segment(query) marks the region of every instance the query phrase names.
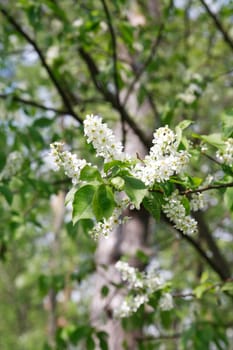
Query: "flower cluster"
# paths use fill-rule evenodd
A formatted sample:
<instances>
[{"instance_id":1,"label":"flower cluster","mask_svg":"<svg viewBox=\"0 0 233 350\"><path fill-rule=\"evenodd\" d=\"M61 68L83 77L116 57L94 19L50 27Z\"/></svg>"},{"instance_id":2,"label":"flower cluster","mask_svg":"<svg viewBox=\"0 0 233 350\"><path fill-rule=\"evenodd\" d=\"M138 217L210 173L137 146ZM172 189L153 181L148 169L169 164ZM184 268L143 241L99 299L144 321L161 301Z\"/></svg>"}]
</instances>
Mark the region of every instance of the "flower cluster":
<instances>
[{"instance_id":1,"label":"flower cluster","mask_svg":"<svg viewBox=\"0 0 233 350\"><path fill-rule=\"evenodd\" d=\"M164 293L159 302L159 306L163 311L167 311L173 308L174 306L173 302L173 298L171 294L169 293Z\"/></svg>"},{"instance_id":2,"label":"flower cluster","mask_svg":"<svg viewBox=\"0 0 233 350\"><path fill-rule=\"evenodd\" d=\"M190 156L187 151L177 151L178 146L177 137L175 133L167 126L157 129L153 136L153 146L151 147L149 155L147 155L142 163L137 163L135 167L132 170L132 174L136 177L143 181L147 186L153 186L154 182L163 182L169 180L170 177L175 174L181 173L188 162Z\"/></svg>"},{"instance_id":3,"label":"flower cluster","mask_svg":"<svg viewBox=\"0 0 233 350\"><path fill-rule=\"evenodd\" d=\"M87 142L92 144L96 151L97 156L103 157L106 162L113 160L120 160L124 159L124 154L122 151L123 147L121 142L117 142L115 136L112 131L112 130L108 128L107 124L102 122L102 118L98 116L91 115L87 115L84 121L84 133L87 138Z\"/></svg>"},{"instance_id":4,"label":"flower cluster","mask_svg":"<svg viewBox=\"0 0 233 350\"><path fill-rule=\"evenodd\" d=\"M0 180L7 179L9 179L15 175L21 170L23 162L23 157L21 153L17 151L13 151L15 152L10 153L7 159L7 161L4 168L0 174Z\"/></svg>"},{"instance_id":5,"label":"flower cluster","mask_svg":"<svg viewBox=\"0 0 233 350\"><path fill-rule=\"evenodd\" d=\"M199 210L205 210L207 207L207 200L203 193L195 193L191 195L190 206L191 210L195 212Z\"/></svg>"},{"instance_id":6,"label":"flower cluster","mask_svg":"<svg viewBox=\"0 0 233 350\"><path fill-rule=\"evenodd\" d=\"M64 144L59 142L56 142L50 145L51 149L51 156L55 165L54 170L59 170L59 168L63 167L66 175L72 179L72 183L76 185L79 181L80 175L81 170L88 164L85 159L78 159L76 155L71 153L71 152L64 150Z\"/></svg>"},{"instance_id":7,"label":"flower cluster","mask_svg":"<svg viewBox=\"0 0 233 350\"><path fill-rule=\"evenodd\" d=\"M174 226L185 234L190 235L197 233L197 224L196 220L191 217L190 215L186 215L186 211L184 205L182 204L181 197L179 196L177 191L174 191L171 196L165 199L166 201L162 208L165 214L174 224Z\"/></svg>"},{"instance_id":8,"label":"flower cluster","mask_svg":"<svg viewBox=\"0 0 233 350\"><path fill-rule=\"evenodd\" d=\"M225 140L224 146L225 146L223 150L218 150L216 154L217 159L221 162L227 165L232 166L233 164L233 138L229 138L226 142Z\"/></svg>"},{"instance_id":9,"label":"flower cluster","mask_svg":"<svg viewBox=\"0 0 233 350\"><path fill-rule=\"evenodd\" d=\"M91 237L96 240L101 236L107 238L114 229L119 225L124 223L128 218L128 217L121 218L122 212L123 209L127 208L127 207L129 203L128 199L122 199L116 198L117 205L115 209L113 211L112 216L107 219L104 218L102 223L101 221L97 222L90 232Z\"/></svg>"},{"instance_id":10,"label":"flower cluster","mask_svg":"<svg viewBox=\"0 0 233 350\"><path fill-rule=\"evenodd\" d=\"M181 93L177 95L178 99L186 103L187 104L192 104L197 98L197 97L201 95L202 91L201 87L195 83L191 83L187 88L184 93Z\"/></svg>"},{"instance_id":11,"label":"flower cluster","mask_svg":"<svg viewBox=\"0 0 233 350\"><path fill-rule=\"evenodd\" d=\"M127 263L122 261L118 261L115 266L120 273L123 281L127 282L129 291L135 293L127 295L120 306L115 312L115 316L123 318L129 316L138 310L140 306L148 302L151 295L156 291L163 287L163 283L160 276L154 271L151 271L147 273L139 272L139 270L131 266ZM166 293L161 297L159 306L161 310L169 310L173 307L172 296L170 293Z\"/></svg>"}]
</instances>

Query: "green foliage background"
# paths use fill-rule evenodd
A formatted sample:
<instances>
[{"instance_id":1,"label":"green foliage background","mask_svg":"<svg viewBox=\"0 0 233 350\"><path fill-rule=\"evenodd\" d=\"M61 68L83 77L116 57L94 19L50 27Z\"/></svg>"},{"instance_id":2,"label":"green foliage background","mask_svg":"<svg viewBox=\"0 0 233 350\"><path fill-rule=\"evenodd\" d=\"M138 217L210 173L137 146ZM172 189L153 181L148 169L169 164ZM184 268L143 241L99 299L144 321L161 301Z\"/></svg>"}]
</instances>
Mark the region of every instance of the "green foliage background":
<instances>
[{"instance_id":1,"label":"green foliage background","mask_svg":"<svg viewBox=\"0 0 233 350\"><path fill-rule=\"evenodd\" d=\"M218 138L209 135L221 133L223 138L233 137L232 83L233 51L232 1L211 1L209 6L203 1L158 1L157 12L151 10L151 1L132 1L126 0L104 1L2 0L0 6L0 170L2 171L11 152L20 151L24 158L22 170L14 176L0 182L0 319L0 350L94 349L98 341L102 350L107 348L107 338L105 333L91 326L89 318L91 294L87 292L96 268L94 258L96 244L88 235L89 223L72 225L70 211L66 211L57 236L55 220L57 208L53 206L53 195L63 196L72 186L61 172L55 174L44 161L51 142L63 140L81 157L96 162L93 149L84 139L82 121L87 113L101 114L111 127L123 122L132 128L146 147L150 146L153 129L166 124L173 128L180 122L187 119L193 122L186 132L187 138L192 138L193 146L190 170L194 189L199 187L198 179L218 172L223 184L232 182L232 169L220 165L200 153L198 134L207 135L202 139L209 144L209 156L213 157ZM222 261L211 250L206 237L197 236L197 242L216 264L220 270L220 275L208 265L185 239L178 238L172 228L163 221L153 224L149 236L149 243L161 269L172 271L172 285L177 294L195 293L193 298L176 297L176 308L169 313L159 313L156 308L156 296L150 313L142 309L133 317L123 321L124 328L129 331L157 324L163 335L157 339L145 335L138 342L138 349L232 349L232 307L232 250L233 246L232 233L233 192L231 187L212 191L214 204L201 217L221 254ZM199 84L201 91L191 105L181 101L176 97L185 90L191 82L196 83L193 73L201 74L202 80ZM55 338L49 339L49 329L52 299L57 297ZM150 258L142 252L137 252L144 265ZM153 202L152 215L159 220L159 211ZM102 207L96 205L96 217L103 218ZM127 91L133 100L127 104L123 104ZM136 89L131 89L134 80Z\"/></svg>"}]
</instances>

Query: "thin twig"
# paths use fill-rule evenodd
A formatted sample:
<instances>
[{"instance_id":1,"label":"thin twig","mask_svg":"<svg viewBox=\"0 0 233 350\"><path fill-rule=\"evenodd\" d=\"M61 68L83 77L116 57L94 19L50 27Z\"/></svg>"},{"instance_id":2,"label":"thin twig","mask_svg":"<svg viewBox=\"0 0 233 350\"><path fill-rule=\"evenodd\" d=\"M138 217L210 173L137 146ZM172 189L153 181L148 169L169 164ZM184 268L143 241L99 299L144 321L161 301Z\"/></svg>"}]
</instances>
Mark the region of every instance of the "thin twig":
<instances>
[{"instance_id":1,"label":"thin twig","mask_svg":"<svg viewBox=\"0 0 233 350\"><path fill-rule=\"evenodd\" d=\"M115 94L108 90L99 79L99 75L100 73L98 67L97 67L95 62L91 55L83 48L79 48L79 53L81 57L87 66L91 77L94 84L97 89L103 96L107 102L110 102L114 109L119 113L121 117L132 129L139 138L144 145L149 149L151 145L151 143L144 134L143 132L137 125L131 117L126 110L117 100Z\"/></svg>"},{"instance_id":2,"label":"thin twig","mask_svg":"<svg viewBox=\"0 0 233 350\"><path fill-rule=\"evenodd\" d=\"M41 103L31 100L25 99L21 97L15 96L17 95L5 94L0 94L0 98L3 99L8 99L8 98L20 103L38 108L44 110L48 111L52 111L58 114L68 114L68 112L64 110L60 109L58 109L40 104Z\"/></svg>"},{"instance_id":3,"label":"thin twig","mask_svg":"<svg viewBox=\"0 0 233 350\"><path fill-rule=\"evenodd\" d=\"M119 104L119 84L118 77L117 60L118 62L117 53L117 42L115 32L112 23L112 19L107 5L105 0L100 0L103 6L105 13L109 30L111 36L112 46L113 71L113 75L116 92L116 98Z\"/></svg>"},{"instance_id":4,"label":"thin twig","mask_svg":"<svg viewBox=\"0 0 233 350\"><path fill-rule=\"evenodd\" d=\"M228 45L231 49L232 51L233 49L233 41L223 26L216 14L213 12L212 11L208 5L205 0L200 0L200 1L205 8L209 15L212 19L214 21L215 25L221 33L224 39L224 40Z\"/></svg>"},{"instance_id":5,"label":"thin twig","mask_svg":"<svg viewBox=\"0 0 233 350\"><path fill-rule=\"evenodd\" d=\"M180 192L180 194L185 195L195 193L199 193L214 189L219 189L224 188L233 187L233 182L229 182L231 183L227 183L216 185L212 185L205 187L193 190L192 189L188 189L184 191Z\"/></svg>"},{"instance_id":6,"label":"thin twig","mask_svg":"<svg viewBox=\"0 0 233 350\"><path fill-rule=\"evenodd\" d=\"M133 91L136 84L139 80L152 60L161 41L163 32L165 25L164 21L160 26L158 32L158 34L152 46L150 53L148 57L144 63L138 71L135 76L133 80L129 86L128 90L123 101L123 106L125 106L126 105L129 98Z\"/></svg>"},{"instance_id":7,"label":"thin twig","mask_svg":"<svg viewBox=\"0 0 233 350\"><path fill-rule=\"evenodd\" d=\"M112 22L112 20L109 9L105 0L100 0L103 6L105 13L109 30L111 36L112 48L112 52L113 70L113 74L115 89L116 99L118 104L120 105L120 91L118 75L119 76L117 65L118 60L117 51L117 41L116 36ZM122 114L121 113L121 118L122 138L122 142L123 146L125 146L126 138L126 134L125 121Z\"/></svg>"},{"instance_id":8,"label":"thin twig","mask_svg":"<svg viewBox=\"0 0 233 350\"><path fill-rule=\"evenodd\" d=\"M0 10L3 15L8 21L22 37L24 37L27 42L32 46L38 55L40 59L42 66L44 67L48 74L52 82L60 96L62 100L64 105L67 109L68 113L73 116L76 120L82 123L82 120L74 110L66 94L57 78L48 64L42 52L42 51L34 39L31 38L31 37L20 25L4 8L0 7Z\"/></svg>"}]
</instances>

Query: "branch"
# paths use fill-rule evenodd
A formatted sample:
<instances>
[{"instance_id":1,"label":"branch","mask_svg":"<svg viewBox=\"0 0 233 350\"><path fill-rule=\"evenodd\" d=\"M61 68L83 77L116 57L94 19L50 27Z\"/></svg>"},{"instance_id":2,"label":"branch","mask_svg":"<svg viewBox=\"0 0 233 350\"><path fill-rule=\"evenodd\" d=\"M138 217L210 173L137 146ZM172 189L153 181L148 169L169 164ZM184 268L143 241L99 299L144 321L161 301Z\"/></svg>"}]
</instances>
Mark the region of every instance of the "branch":
<instances>
[{"instance_id":1,"label":"branch","mask_svg":"<svg viewBox=\"0 0 233 350\"><path fill-rule=\"evenodd\" d=\"M172 334L162 334L154 337L154 336L136 336L136 340L139 341L148 341L150 342L164 340L172 340L181 337L183 333L174 333Z\"/></svg>"},{"instance_id":2,"label":"branch","mask_svg":"<svg viewBox=\"0 0 233 350\"><path fill-rule=\"evenodd\" d=\"M177 230L180 236L185 240L190 243L193 247L198 253L208 264L219 276L223 281L227 280L230 276L229 276L228 272L223 269L213 260L209 257L196 240L194 240L191 236L187 235L186 235L181 231Z\"/></svg>"},{"instance_id":3,"label":"branch","mask_svg":"<svg viewBox=\"0 0 233 350\"><path fill-rule=\"evenodd\" d=\"M64 106L66 106L67 110L67 112L71 115L78 121L82 124L82 120L75 111L74 111L70 102L66 95L65 91L64 91L55 75L50 67L47 63L45 58L40 48L34 39L31 38L28 33L24 31L24 30L18 23L4 8L0 7L0 10L3 15L8 21L15 29L34 49L38 55L40 59L42 66L44 67L48 74L52 82L60 96L63 102Z\"/></svg>"},{"instance_id":4,"label":"branch","mask_svg":"<svg viewBox=\"0 0 233 350\"><path fill-rule=\"evenodd\" d=\"M148 140L142 131L137 125L127 112L124 107L117 100L115 95L107 89L99 79L99 73L100 73L93 59L90 55L84 48L80 47L79 49L79 53L86 65L88 69L93 82L98 91L103 95L106 101L110 102L114 109L118 111L121 117L124 121L128 123L128 124L139 138L144 145L149 149L151 145L150 141Z\"/></svg>"},{"instance_id":5,"label":"branch","mask_svg":"<svg viewBox=\"0 0 233 350\"><path fill-rule=\"evenodd\" d=\"M229 277L229 272L224 270L220 265L216 263L216 261L212 259L207 255L205 251L195 239L190 236L185 234L180 230L176 228L174 228L173 223L167 218L163 215L163 218L165 222L166 222L173 227L172 228L176 230L181 238L187 241L196 251L207 263L212 269L214 271L218 274L222 281L226 281L230 276Z\"/></svg>"},{"instance_id":6,"label":"branch","mask_svg":"<svg viewBox=\"0 0 233 350\"><path fill-rule=\"evenodd\" d=\"M3 99L7 99L9 98L15 101L23 104L32 106L46 111L52 111L58 114L68 114L68 112L64 110L60 109L58 109L51 107L43 105L35 101L22 98L14 95L6 94L0 94L0 98Z\"/></svg>"},{"instance_id":7,"label":"branch","mask_svg":"<svg viewBox=\"0 0 233 350\"><path fill-rule=\"evenodd\" d=\"M212 185L205 187L193 190L191 189L186 190L182 192L180 192L180 194L185 195L195 193L199 193L214 189L219 189L224 188L233 187L233 182L229 182L231 183L227 183L216 185Z\"/></svg>"},{"instance_id":8,"label":"branch","mask_svg":"<svg viewBox=\"0 0 233 350\"><path fill-rule=\"evenodd\" d=\"M113 75L116 93L116 99L118 104L120 105L120 90L118 77L117 60L118 62L117 51L117 43L116 36L112 23L112 19L107 5L105 0L100 0L103 6L105 13L107 21L112 43L112 50L113 70ZM124 119L122 114L121 113L121 118L122 138L122 143L125 147L126 137L125 121Z\"/></svg>"},{"instance_id":9,"label":"branch","mask_svg":"<svg viewBox=\"0 0 233 350\"><path fill-rule=\"evenodd\" d=\"M113 70L113 74L116 92L116 98L119 104L119 84L118 79L117 60L118 60L117 55L117 44L116 37L112 23L112 21L110 13L107 5L105 0L100 0L103 6L105 13L108 25L109 31L111 36L112 46Z\"/></svg>"},{"instance_id":10,"label":"branch","mask_svg":"<svg viewBox=\"0 0 233 350\"><path fill-rule=\"evenodd\" d=\"M214 21L215 25L221 33L225 42L226 42L231 49L232 51L233 49L233 41L229 35L224 28L218 17L214 14L208 5L205 1L206 0L200 0L200 1L205 8L209 15L212 19Z\"/></svg>"},{"instance_id":11,"label":"branch","mask_svg":"<svg viewBox=\"0 0 233 350\"><path fill-rule=\"evenodd\" d=\"M158 34L152 46L151 51L148 57L144 63L141 67L137 72L134 78L129 87L125 97L123 101L123 106L125 106L129 98L133 91L136 84L139 80L152 60L161 41L163 32L165 25L164 21L160 26L159 29Z\"/></svg>"},{"instance_id":12,"label":"branch","mask_svg":"<svg viewBox=\"0 0 233 350\"><path fill-rule=\"evenodd\" d=\"M219 248L216 243L204 219L203 213L199 212L198 212L194 214L194 218L196 219L198 223L198 227L200 235L200 237L203 237L212 253L212 259L215 263L215 264L219 266L219 270L221 270L223 275L227 278L231 277L231 273L229 265L225 258L221 253Z\"/></svg>"}]
</instances>

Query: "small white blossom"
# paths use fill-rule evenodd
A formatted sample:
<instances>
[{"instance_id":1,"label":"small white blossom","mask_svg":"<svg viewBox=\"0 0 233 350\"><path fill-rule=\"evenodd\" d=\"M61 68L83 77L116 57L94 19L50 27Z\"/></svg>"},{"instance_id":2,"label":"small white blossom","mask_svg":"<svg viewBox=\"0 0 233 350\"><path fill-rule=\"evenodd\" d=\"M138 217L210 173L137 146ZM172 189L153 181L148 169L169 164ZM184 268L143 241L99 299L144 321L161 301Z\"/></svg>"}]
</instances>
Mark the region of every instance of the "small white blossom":
<instances>
[{"instance_id":1,"label":"small white blossom","mask_svg":"<svg viewBox=\"0 0 233 350\"><path fill-rule=\"evenodd\" d=\"M123 281L127 281L129 284L129 288L135 288L135 289L139 288L143 288L143 280L140 275L138 270L137 269L133 267L128 265L128 263L122 261L118 261L115 266L117 270L121 273L121 276Z\"/></svg>"},{"instance_id":2,"label":"small white blossom","mask_svg":"<svg viewBox=\"0 0 233 350\"><path fill-rule=\"evenodd\" d=\"M197 84L193 83L191 83L187 88L184 93L181 93L177 95L178 99L179 99L187 104L191 104L195 101L197 97L201 95L202 91L202 89Z\"/></svg>"},{"instance_id":3,"label":"small white blossom","mask_svg":"<svg viewBox=\"0 0 233 350\"><path fill-rule=\"evenodd\" d=\"M167 311L171 310L174 306L173 302L173 298L171 294L169 293L164 293L161 298L159 302L159 306L163 311Z\"/></svg>"},{"instance_id":4,"label":"small white blossom","mask_svg":"<svg viewBox=\"0 0 233 350\"><path fill-rule=\"evenodd\" d=\"M10 153L8 157L4 168L0 174L0 180L5 179L9 179L15 175L21 170L23 162L23 157L21 153L17 151L13 151L15 152Z\"/></svg>"},{"instance_id":5,"label":"small white blossom","mask_svg":"<svg viewBox=\"0 0 233 350\"><path fill-rule=\"evenodd\" d=\"M148 302L148 296L144 294L139 294L135 296L128 296L122 303L118 309L116 309L114 313L115 317L119 317L121 318L128 317L137 311L141 305L146 304L144 303Z\"/></svg>"},{"instance_id":6,"label":"small white blossom","mask_svg":"<svg viewBox=\"0 0 233 350\"><path fill-rule=\"evenodd\" d=\"M190 206L191 210L195 212L199 210L205 210L207 207L207 201L203 193L195 193L191 195Z\"/></svg>"},{"instance_id":7,"label":"small white blossom","mask_svg":"<svg viewBox=\"0 0 233 350\"><path fill-rule=\"evenodd\" d=\"M115 136L112 131L112 130L108 128L107 124L102 122L102 118L98 116L91 115L87 115L84 121L84 133L87 138L87 142L92 144L96 151L97 156L103 157L106 162L113 160L124 160L124 154L122 151L123 147L121 142L117 142Z\"/></svg>"},{"instance_id":8,"label":"small white blossom","mask_svg":"<svg viewBox=\"0 0 233 350\"><path fill-rule=\"evenodd\" d=\"M149 155L147 155L142 163L137 163L131 171L134 176L138 178L145 183L149 187L153 186L154 182L163 182L169 180L170 177L175 174L181 173L188 162L190 156L187 151L177 151L178 146L177 137L175 133L167 126L157 129L154 135L153 142L153 146L151 147Z\"/></svg>"},{"instance_id":9,"label":"small white blossom","mask_svg":"<svg viewBox=\"0 0 233 350\"><path fill-rule=\"evenodd\" d=\"M190 215L186 215L185 207L183 205L181 201L181 197L178 195L177 191L174 191L170 197L166 198L166 204L163 205L162 209L165 214L174 224L174 226L185 234L190 235L197 233L197 224L196 220L191 217Z\"/></svg>"},{"instance_id":10,"label":"small white blossom","mask_svg":"<svg viewBox=\"0 0 233 350\"><path fill-rule=\"evenodd\" d=\"M121 199L116 197L115 200L117 203L117 205L112 214L108 219L103 218L103 222L97 222L90 232L90 235L96 240L100 237L98 236L103 236L106 238L110 235L113 230L119 225L123 223L128 219L126 217L121 219L122 212L129 204L129 203L128 199Z\"/></svg>"},{"instance_id":11,"label":"small white blossom","mask_svg":"<svg viewBox=\"0 0 233 350\"><path fill-rule=\"evenodd\" d=\"M76 155L64 150L64 144L59 142L56 142L50 145L51 149L51 153L52 160L55 166L54 165L54 170L59 170L59 168L63 167L66 175L72 179L72 183L76 185L79 181L80 175L81 170L88 164L85 159L78 159Z\"/></svg>"},{"instance_id":12,"label":"small white blossom","mask_svg":"<svg viewBox=\"0 0 233 350\"><path fill-rule=\"evenodd\" d=\"M230 138L226 141L225 142L224 148L223 150L219 150L216 152L216 156L217 158L220 162L225 164L231 166L233 165L233 138Z\"/></svg>"}]
</instances>

